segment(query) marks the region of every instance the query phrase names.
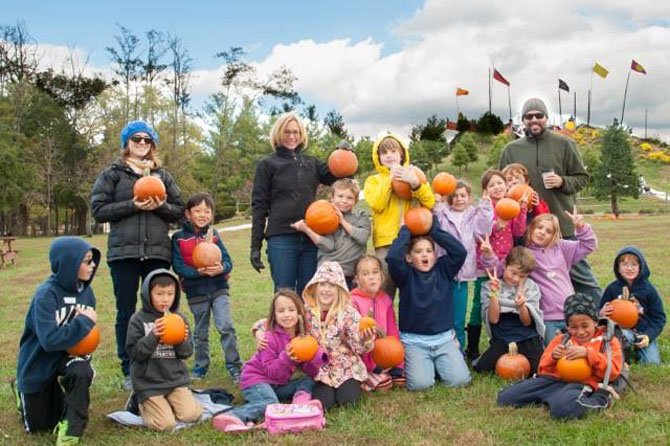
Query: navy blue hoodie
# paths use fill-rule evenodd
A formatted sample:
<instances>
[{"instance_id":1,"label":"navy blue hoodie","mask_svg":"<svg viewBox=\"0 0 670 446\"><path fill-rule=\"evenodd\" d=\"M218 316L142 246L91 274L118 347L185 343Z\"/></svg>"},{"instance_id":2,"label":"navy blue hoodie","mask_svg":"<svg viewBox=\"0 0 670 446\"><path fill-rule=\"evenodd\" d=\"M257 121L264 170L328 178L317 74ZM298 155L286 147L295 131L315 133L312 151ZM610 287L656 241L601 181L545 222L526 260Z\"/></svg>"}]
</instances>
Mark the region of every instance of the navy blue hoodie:
<instances>
[{"instance_id":1,"label":"navy blue hoodie","mask_svg":"<svg viewBox=\"0 0 670 446\"><path fill-rule=\"evenodd\" d=\"M622 295L623 287L628 285L627 281L620 275L618 265L620 257L625 254L630 254L634 255L639 259L640 267L638 276L629 288L630 294L638 300L644 311L634 329L637 333L648 335L650 342L658 337L662 331L666 322L666 316L664 310L662 301L656 289L649 280L650 275L650 271L645 258L641 251L637 247L629 246L621 249L615 258L613 266L614 273L617 279L608 285L603 294L600 304L601 309L606 303L615 299Z\"/></svg>"},{"instance_id":2,"label":"navy blue hoodie","mask_svg":"<svg viewBox=\"0 0 670 446\"><path fill-rule=\"evenodd\" d=\"M101 258L100 251L79 237L59 237L52 242L49 254L52 274L46 281L39 285L33 297L25 319L25 326L20 342L17 369L17 382L19 391L23 393L32 393L39 392L53 382L59 363L69 354L65 351L74 346L87 335L95 324L85 315L75 315L78 308L95 308L95 297L90 284L93 279ZM82 282L77 278L80 266L88 251L92 252L95 265L93 273L88 281Z\"/></svg>"}]
</instances>

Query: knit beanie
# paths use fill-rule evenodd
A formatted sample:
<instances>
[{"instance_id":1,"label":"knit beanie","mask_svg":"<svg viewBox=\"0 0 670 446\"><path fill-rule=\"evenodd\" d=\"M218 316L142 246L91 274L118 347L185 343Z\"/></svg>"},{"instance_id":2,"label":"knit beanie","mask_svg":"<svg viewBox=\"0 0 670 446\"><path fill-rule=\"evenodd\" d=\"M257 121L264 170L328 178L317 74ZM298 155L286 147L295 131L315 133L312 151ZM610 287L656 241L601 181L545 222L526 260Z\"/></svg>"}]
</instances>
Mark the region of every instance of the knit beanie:
<instances>
[{"instance_id":1,"label":"knit beanie","mask_svg":"<svg viewBox=\"0 0 670 446\"><path fill-rule=\"evenodd\" d=\"M147 123L143 121L138 120L128 122L121 132L120 136L121 142L121 149L127 148L128 141L131 137L137 133L144 132L150 135L153 140L155 145L157 145L159 141L159 137L156 131Z\"/></svg>"},{"instance_id":2,"label":"knit beanie","mask_svg":"<svg viewBox=\"0 0 670 446\"><path fill-rule=\"evenodd\" d=\"M548 116L548 112L545 104L542 99L536 98L530 98L523 104L522 111L522 116L525 116L526 113L533 110L542 112L546 116Z\"/></svg>"},{"instance_id":3,"label":"knit beanie","mask_svg":"<svg viewBox=\"0 0 670 446\"><path fill-rule=\"evenodd\" d=\"M570 317L576 314L582 314L588 316L597 322L598 320L598 306L593 297L589 295L581 293L575 293L567 298L564 304L564 313L566 324Z\"/></svg>"}]
</instances>

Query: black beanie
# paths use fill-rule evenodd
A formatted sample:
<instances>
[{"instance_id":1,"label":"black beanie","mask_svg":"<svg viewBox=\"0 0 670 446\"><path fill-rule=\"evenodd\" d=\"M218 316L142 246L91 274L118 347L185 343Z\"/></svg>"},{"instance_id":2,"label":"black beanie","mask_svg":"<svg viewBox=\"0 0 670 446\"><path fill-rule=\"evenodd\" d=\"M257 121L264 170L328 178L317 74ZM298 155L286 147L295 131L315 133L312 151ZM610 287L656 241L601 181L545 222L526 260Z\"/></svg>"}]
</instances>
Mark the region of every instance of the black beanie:
<instances>
[{"instance_id":1,"label":"black beanie","mask_svg":"<svg viewBox=\"0 0 670 446\"><path fill-rule=\"evenodd\" d=\"M567 324L570 317L576 314L582 314L588 316L597 322L598 320L598 306L593 297L589 295L581 293L576 293L567 298L564 304L564 313L565 321Z\"/></svg>"}]
</instances>

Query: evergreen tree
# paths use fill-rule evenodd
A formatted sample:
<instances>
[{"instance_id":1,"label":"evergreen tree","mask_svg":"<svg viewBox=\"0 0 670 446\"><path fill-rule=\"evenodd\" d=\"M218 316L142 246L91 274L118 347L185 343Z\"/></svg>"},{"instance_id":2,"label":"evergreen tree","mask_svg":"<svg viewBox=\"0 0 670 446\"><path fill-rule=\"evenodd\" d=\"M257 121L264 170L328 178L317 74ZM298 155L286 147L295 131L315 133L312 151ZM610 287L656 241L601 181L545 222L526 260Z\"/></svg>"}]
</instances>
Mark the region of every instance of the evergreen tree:
<instances>
[{"instance_id":1,"label":"evergreen tree","mask_svg":"<svg viewBox=\"0 0 670 446\"><path fill-rule=\"evenodd\" d=\"M500 133L503 129L504 125L502 121L498 115L492 113L487 111L478 119L477 124L477 131L482 133L486 133L496 135Z\"/></svg>"},{"instance_id":2,"label":"evergreen tree","mask_svg":"<svg viewBox=\"0 0 670 446\"><path fill-rule=\"evenodd\" d=\"M464 166L467 170L468 159L468 155L466 147L458 142L454 148L451 154L451 164L454 166L459 168L459 175L461 175L462 169Z\"/></svg>"}]
</instances>

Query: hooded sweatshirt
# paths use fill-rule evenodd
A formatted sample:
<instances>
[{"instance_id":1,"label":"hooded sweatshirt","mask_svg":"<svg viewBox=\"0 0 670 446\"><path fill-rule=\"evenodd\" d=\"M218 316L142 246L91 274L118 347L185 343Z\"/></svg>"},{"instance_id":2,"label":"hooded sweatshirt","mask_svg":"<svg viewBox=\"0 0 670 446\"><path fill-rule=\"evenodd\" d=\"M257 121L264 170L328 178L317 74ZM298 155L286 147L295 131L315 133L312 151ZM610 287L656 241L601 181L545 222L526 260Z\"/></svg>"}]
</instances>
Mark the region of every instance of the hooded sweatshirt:
<instances>
[{"instance_id":1,"label":"hooded sweatshirt","mask_svg":"<svg viewBox=\"0 0 670 446\"><path fill-rule=\"evenodd\" d=\"M157 395L166 395L179 387L187 387L189 383L189 373L184 360L192 354L193 347L189 336L181 344L173 345L168 345L161 343L159 338L153 332L155 321L165 315L154 308L151 302L149 285L154 277L161 275L167 276L173 279L175 283L176 292L174 300L170 308L170 312L179 314L184 320L190 333L187 318L178 311L180 296L179 282L173 274L164 269L157 269L148 274L141 287L142 308L131 317L127 333L126 348L130 357L130 374L133 386L133 390L140 402Z\"/></svg>"},{"instance_id":2,"label":"hooded sweatshirt","mask_svg":"<svg viewBox=\"0 0 670 446\"><path fill-rule=\"evenodd\" d=\"M59 237L52 242L49 254L52 275L45 281L39 285L30 304L26 317L24 330L20 340L17 368L17 382L19 391L23 393L33 393L41 391L53 382L60 362L69 354L65 351L74 346L88 334L95 324L85 315L76 315L76 309L95 308L96 303L94 294L90 284L93 279L101 258L100 251L79 237ZM80 266L88 251L92 252L95 265L93 273L88 281L79 281L78 274Z\"/></svg>"},{"instance_id":3,"label":"hooded sweatshirt","mask_svg":"<svg viewBox=\"0 0 670 446\"><path fill-rule=\"evenodd\" d=\"M372 158L377 174L369 176L365 181L364 190L364 196L372 211L373 229L373 243L375 248L389 246L398 235L404 213L411 207L412 201L402 199L393 193L391 172L388 167L381 165L379 158L379 145L384 138L389 137L396 139L404 151L404 167L408 167L410 163L409 151L401 139L391 133L382 136L375 141L372 148ZM435 198L428 183L422 183L418 189L412 192L412 196L419 201L422 206L431 210L435 203Z\"/></svg>"},{"instance_id":4,"label":"hooded sweatshirt","mask_svg":"<svg viewBox=\"0 0 670 446\"><path fill-rule=\"evenodd\" d=\"M662 331L666 322L666 317L663 306L662 300L653 284L649 281L650 273L649 267L643 254L639 249L633 246L621 248L614 260L613 268L616 280L610 283L604 292L600 304L600 309L607 303L617 298L622 295L624 286L628 286L631 296L636 298L644 310L640 316L634 330L649 337L650 342L656 339ZM634 254L638 259L640 264L639 273L636 279L629 285L619 272L618 264L620 257L625 254Z\"/></svg>"}]
</instances>

